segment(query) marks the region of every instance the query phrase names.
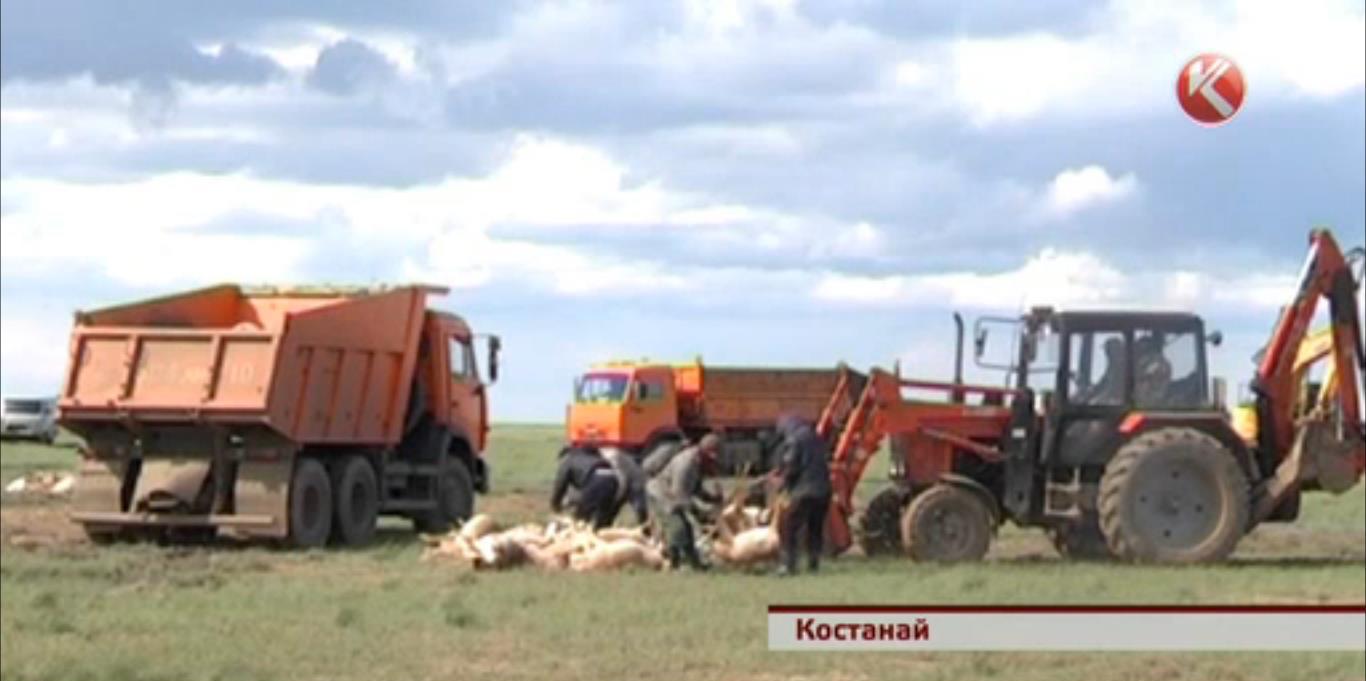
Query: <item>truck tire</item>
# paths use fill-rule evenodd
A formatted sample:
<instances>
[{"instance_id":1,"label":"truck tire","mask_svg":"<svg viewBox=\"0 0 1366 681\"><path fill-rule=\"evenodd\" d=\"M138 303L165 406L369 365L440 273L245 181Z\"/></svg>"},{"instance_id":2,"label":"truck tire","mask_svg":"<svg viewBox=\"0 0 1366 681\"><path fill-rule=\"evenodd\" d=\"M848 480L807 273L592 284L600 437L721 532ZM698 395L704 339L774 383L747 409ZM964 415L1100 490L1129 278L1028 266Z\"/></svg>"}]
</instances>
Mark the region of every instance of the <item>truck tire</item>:
<instances>
[{"instance_id":1,"label":"truck tire","mask_svg":"<svg viewBox=\"0 0 1366 681\"><path fill-rule=\"evenodd\" d=\"M915 561L948 562L976 561L983 558L988 551L993 530L993 512L977 493L954 485L940 483L930 487L914 497L901 517L901 541L909 556Z\"/></svg>"},{"instance_id":2,"label":"truck tire","mask_svg":"<svg viewBox=\"0 0 1366 681\"><path fill-rule=\"evenodd\" d=\"M1234 454L1210 435L1191 428L1164 428L1143 434L1123 445L1106 467L1101 480L1099 503L1101 528L1111 551L1117 556L1134 561L1186 563L1217 561L1229 556L1247 529L1250 510L1250 485Z\"/></svg>"},{"instance_id":3,"label":"truck tire","mask_svg":"<svg viewBox=\"0 0 1366 681\"><path fill-rule=\"evenodd\" d=\"M1055 548L1062 557L1074 560L1097 561L1108 560L1114 557L1109 548L1104 535L1099 526L1098 518L1093 514L1088 514L1080 520L1052 527L1047 531Z\"/></svg>"},{"instance_id":4,"label":"truck tire","mask_svg":"<svg viewBox=\"0 0 1366 681\"><path fill-rule=\"evenodd\" d=\"M894 555L902 553L903 545L899 526L904 506L905 491L896 487L890 487L876 494L869 502L863 513L858 539L860 547L866 556Z\"/></svg>"},{"instance_id":5,"label":"truck tire","mask_svg":"<svg viewBox=\"0 0 1366 681\"><path fill-rule=\"evenodd\" d=\"M448 455L443 458L436 481L436 489L437 503L436 508L420 512L413 518L416 531L429 534L445 532L458 522L462 522L473 515L474 499L474 487L471 473L466 465L457 457Z\"/></svg>"},{"instance_id":6,"label":"truck tire","mask_svg":"<svg viewBox=\"0 0 1366 681\"><path fill-rule=\"evenodd\" d=\"M365 457L358 455L345 456L334 468L332 480L334 504L334 515L332 523L332 540L343 545L356 546L367 544L375 535L379 504L378 480L373 466Z\"/></svg>"},{"instance_id":7,"label":"truck tire","mask_svg":"<svg viewBox=\"0 0 1366 681\"><path fill-rule=\"evenodd\" d=\"M333 515L332 489L330 479L324 466L316 458L302 457L297 461L290 484L288 505L289 513L289 525L288 544L298 548L310 548L324 546L330 534Z\"/></svg>"}]
</instances>

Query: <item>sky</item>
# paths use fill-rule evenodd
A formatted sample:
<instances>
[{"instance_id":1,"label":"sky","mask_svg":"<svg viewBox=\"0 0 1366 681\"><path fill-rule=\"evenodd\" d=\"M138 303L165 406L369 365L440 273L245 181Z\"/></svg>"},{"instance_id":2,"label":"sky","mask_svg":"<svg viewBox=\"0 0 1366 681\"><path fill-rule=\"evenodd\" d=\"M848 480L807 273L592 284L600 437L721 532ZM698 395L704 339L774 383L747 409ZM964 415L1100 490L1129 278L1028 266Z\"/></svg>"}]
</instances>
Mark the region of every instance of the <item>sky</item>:
<instances>
[{"instance_id":1,"label":"sky","mask_svg":"<svg viewBox=\"0 0 1366 681\"><path fill-rule=\"evenodd\" d=\"M437 304L504 338L502 378L491 394L498 420L555 421L562 418L574 375L593 361L628 357L743 365L890 366L927 379L952 375L953 313L1013 315L1029 305L1196 310L1227 338L1210 356L1215 372L1240 385L1293 286L1312 226L1330 226L1346 245L1360 245L1366 221L1366 7L1360 2L1114 0L1110 2L763 0L652 2L235 2L4 0L0 4L0 385L5 394L58 392L73 311L214 283L429 282L452 288ZM1185 61L1202 52L1226 53L1243 69L1248 95L1236 118L1216 129L1196 125L1178 108L1174 83Z\"/></svg>"}]
</instances>

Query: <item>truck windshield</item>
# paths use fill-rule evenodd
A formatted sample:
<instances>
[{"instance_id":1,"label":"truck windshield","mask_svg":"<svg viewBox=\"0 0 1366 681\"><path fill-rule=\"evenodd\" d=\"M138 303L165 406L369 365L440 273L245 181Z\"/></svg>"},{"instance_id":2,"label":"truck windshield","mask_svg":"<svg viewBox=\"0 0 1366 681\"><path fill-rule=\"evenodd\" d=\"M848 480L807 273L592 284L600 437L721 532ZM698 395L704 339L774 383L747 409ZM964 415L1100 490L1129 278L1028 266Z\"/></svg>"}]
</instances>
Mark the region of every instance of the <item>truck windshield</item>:
<instances>
[{"instance_id":1,"label":"truck windshield","mask_svg":"<svg viewBox=\"0 0 1366 681\"><path fill-rule=\"evenodd\" d=\"M591 373L583 376L578 382L576 388L576 401L581 403L590 402L622 402L625 397L629 380L627 375L611 373Z\"/></svg>"},{"instance_id":2,"label":"truck windshield","mask_svg":"<svg viewBox=\"0 0 1366 681\"><path fill-rule=\"evenodd\" d=\"M14 399L4 401L4 409L6 413L17 414L40 414L44 412L45 403L40 400L22 400Z\"/></svg>"}]
</instances>

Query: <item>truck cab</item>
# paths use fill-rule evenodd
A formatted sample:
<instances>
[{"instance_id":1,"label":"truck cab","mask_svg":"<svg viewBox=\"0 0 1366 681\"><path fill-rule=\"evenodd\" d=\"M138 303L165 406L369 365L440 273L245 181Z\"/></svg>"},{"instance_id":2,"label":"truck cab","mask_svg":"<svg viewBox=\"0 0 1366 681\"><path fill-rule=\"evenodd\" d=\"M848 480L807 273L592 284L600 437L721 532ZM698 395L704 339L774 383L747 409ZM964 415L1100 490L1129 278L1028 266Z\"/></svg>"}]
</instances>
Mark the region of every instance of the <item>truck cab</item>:
<instances>
[{"instance_id":1,"label":"truck cab","mask_svg":"<svg viewBox=\"0 0 1366 681\"><path fill-rule=\"evenodd\" d=\"M475 346L476 337L466 322L459 316L447 312L429 311L427 315L418 361L424 384L432 387L427 390L427 406L438 422L468 442L473 451L481 452L486 448L489 425L485 377L481 377ZM499 344L496 337L489 337L485 372L490 383L496 380ZM483 477L482 457L475 472L476 480Z\"/></svg>"},{"instance_id":2,"label":"truck cab","mask_svg":"<svg viewBox=\"0 0 1366 681\"><path fill-rule=\"evenodd\" d=\"M643 450L662 438L676 437L679 431L678 416L678 398L673 367L659 364L613 362L596 365L575 380L573 402L568 406L567 423L567 438L572 444L589 443L621 447L630 450Z\"/></svg>"}]
</instances>

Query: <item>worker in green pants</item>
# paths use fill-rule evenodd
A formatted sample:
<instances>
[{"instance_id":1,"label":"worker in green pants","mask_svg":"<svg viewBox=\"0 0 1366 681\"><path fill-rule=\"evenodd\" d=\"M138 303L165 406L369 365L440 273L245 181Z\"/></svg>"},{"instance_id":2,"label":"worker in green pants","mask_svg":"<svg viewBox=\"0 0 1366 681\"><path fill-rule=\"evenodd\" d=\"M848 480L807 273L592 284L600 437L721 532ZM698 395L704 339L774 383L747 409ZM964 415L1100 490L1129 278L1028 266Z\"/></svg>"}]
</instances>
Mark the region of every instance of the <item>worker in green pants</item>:
<instances>
[{"instance_id":1,"label":"worker in green pants","mask_svg":"<svg viewBox=\"0 0 1366 681\"><path fill-rule=\"evenodd\" d=\"M719 436L707 433L697 444L684 449L674 456L664 468L648 482L647 489L654 515L663 528L671 568L677 568L684 562L694 569L706 569L697 552L693 528L692 509L694 498L709 503L717 503L721 500L702 485L703 480L713 467L720 443Z\"/></svg>"}]
</instances>

